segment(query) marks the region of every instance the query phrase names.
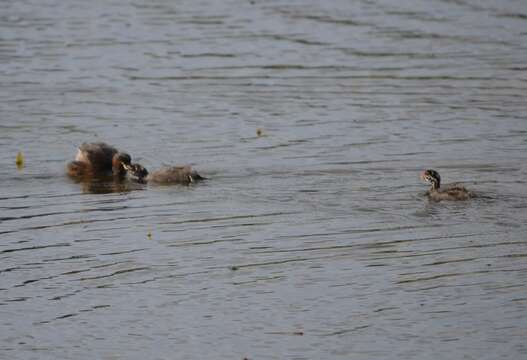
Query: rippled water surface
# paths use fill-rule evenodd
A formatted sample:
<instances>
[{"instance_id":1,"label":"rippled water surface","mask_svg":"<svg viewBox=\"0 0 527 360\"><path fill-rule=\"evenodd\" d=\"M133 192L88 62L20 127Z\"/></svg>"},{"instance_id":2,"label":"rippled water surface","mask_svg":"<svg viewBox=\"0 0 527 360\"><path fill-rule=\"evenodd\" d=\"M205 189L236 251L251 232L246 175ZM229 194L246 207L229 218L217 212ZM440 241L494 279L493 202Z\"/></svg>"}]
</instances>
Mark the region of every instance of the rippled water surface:
<instances>
[{"instance_id":1,"label":"rippled water surface","mask_svg":"<svg viewBox=\"0 0 527 360\"><path fill-rule=\"evenodd\" d=\"M527 39L527 5L524 0L344 1L61 1L0 1L0 359L401 359L520 359L527 355ZM73 182L64 175L64 165L73 158L79 143L103 140L127 151L150 170L166 164L191 164L211 180L189 187ZM439 170L444 182L458 181L483 196L467 202L430 203L417 176L424 167ZM25 167L18 171L14 163L18 151L25 153Z\"/></svg>"}]
</instances>

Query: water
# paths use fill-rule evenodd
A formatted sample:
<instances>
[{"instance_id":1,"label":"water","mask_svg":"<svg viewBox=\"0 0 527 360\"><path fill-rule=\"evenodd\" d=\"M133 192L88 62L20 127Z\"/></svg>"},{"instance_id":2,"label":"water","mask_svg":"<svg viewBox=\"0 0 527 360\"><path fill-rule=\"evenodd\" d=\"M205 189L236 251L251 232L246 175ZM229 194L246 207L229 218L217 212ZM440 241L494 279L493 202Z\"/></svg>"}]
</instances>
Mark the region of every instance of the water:
<instances>
[{"instance_id":1,"label":"water","mask_svg":"<svg viewBox=\"0 0 527 360\"><path fill-rule=\"evenodd\" d=\"M13 359L351 359L518 359L526 356L527 291L527 72L527 7L524 1L292 1L108 2L2 1L0 12L0 358ZM80 142L105 141L127 151L150 170L166 164L190 164L211 180L193 187L142 187L76 183L64 176L64 164L72 159ZM469 202L429 203L417 175L424 167L439 170L444 182L458 181L484 196ZM16 152L23 151L27 163L22 170L15 169Z\"/></svg>"}]
</instances>

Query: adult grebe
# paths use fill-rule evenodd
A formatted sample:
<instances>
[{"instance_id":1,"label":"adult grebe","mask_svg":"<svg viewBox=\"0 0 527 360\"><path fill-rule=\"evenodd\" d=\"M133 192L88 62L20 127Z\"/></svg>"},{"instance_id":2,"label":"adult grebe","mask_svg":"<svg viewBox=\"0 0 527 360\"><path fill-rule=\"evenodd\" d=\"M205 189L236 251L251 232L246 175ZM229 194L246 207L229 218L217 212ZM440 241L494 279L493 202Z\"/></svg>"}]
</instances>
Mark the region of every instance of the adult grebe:
<instances>
[{"instance_id":1,"label":"adult grebe","mask_svg":"<svg viewBox=\"0 0 527 360\"><path fill-rule=\"evenodd\" d=\"M131 164L131 159L130 155L124 152L120 152L115 148L105 143L102 142L98 143L83 143L79 148L74 161L67 164L67 174L72 177L77 178L109 176L113 176L117 178L123 178L126 174L125 164L127 166Z\"/></svg>"},{"instance_id":2,"label":"adult grebe","mask_svg":"<svg viewBox=\"0 0 527 360\"><path fill-rule=\"evenodd\" d=\"M462 185L456 184L445 185L443 188L440 188L441 182L441 178L438 172L432 169L428 169L420 173L420 179L432 185L431 186L427 193L427 195L430 199L435 201L448 200L466 200L475 196L475 194L469 191L464 187Z\"/></svg>"},{"instance_id":3,"label":"adult grebe","mask_svg":"<svg viewBox=\"0 0 527 360\"><path fill-rule=\"evenodd\" d=\"M142 183L152 183L162 185L178 184L187 185L202 180L206 179L199 174L189 166L180 166L164 167L156 171L149 173L146 168L139 164L133 164L129 166L127 165L124 166L130 176L135 180Z\"/></svg>"}]
</instances>

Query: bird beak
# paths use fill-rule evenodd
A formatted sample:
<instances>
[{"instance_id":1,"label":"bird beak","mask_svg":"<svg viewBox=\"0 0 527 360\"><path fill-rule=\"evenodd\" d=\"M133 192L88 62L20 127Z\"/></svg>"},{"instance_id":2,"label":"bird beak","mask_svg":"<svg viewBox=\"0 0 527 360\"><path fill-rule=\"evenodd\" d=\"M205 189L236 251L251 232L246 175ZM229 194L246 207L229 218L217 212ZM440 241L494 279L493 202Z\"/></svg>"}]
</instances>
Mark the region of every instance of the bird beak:
<instances>
[{"instance_id":1,"label":"bird beak","mask_svg":"<svg viewBox=\"0 0 527 360\"><path fill-rule=\"evenodd\" d=\"M125 170L130 171L132 170L132 168L130 164L125 164L123 163L122 165Z\"/></svg>"}]
</instances>

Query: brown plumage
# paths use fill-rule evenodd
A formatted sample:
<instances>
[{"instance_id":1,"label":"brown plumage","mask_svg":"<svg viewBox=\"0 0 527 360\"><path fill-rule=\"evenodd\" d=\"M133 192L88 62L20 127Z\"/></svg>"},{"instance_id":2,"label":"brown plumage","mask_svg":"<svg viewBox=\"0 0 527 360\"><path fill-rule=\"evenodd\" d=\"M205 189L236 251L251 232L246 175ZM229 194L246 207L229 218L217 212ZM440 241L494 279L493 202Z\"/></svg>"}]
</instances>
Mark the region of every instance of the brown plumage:
<instances>
[{"instance_id":1,"label":"brown plumage","mask_svg":"<svg viewBox=\"0 0 527 360\"><path fill-rule=\"evenodd\" d=\"M429 169L424 171L420 174L420 178L431 185L430 189L428 190L427 195L430 199L435 201L450 200L467 200L475 196L475 194L469 191L461 185L457 184L452 184L441 187L441 178L438 172L431 169Z\"/></svg>"},{"instance_id":2,"label":"brown plumage","mask_svg":"<svg viewBox=\"0 0 527 360\"><path fill-rule=\"evenodd\" d=\"M189 166L180 166L164 167L154 172L150 173L140 164L133 164L130 166L126 166L129 175L137 181L145 183L151 183L163 185L177 184L188 185L195 182L206 179L199 174Z\"/></svg>"},{"instance_id":3,"label":"brown plumage","mask_svg":"<svg viewBox=\"0 0 527 360\"><path fill-rule=\"evenodd\" d=\"M110 176L121 178L126 175L125 165L130 165L131 161L130 155L124 152L120 152L115 148L105 143L83 143L79 148L74 161L67 164L66 170L68 175L75 178Z\"/></svg>"}]
</instances>

